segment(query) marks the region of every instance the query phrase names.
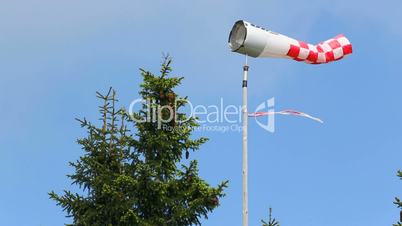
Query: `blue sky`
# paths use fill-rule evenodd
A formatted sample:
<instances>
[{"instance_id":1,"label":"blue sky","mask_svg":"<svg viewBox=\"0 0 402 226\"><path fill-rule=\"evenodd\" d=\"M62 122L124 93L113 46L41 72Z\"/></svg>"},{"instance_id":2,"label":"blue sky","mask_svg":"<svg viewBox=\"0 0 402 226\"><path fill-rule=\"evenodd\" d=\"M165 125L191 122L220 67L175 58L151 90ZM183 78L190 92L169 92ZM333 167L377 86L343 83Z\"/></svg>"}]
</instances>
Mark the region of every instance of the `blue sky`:
<instances>
[{"instance_id":1,"label":"blue sky","mask_svg":"<svg viewBox=\"0 0 402 226\"><path fill-rule=\"evenodd\" d=\"M249 131L249 157L250 225L259 225L260 219L266 217L269 206L274 207L274 214L284 226L369 226L390 225L398 220L399 211L392 203L395 196L402 196L402 182L394 175L402 166L402 135L401 74L402 30L400 26L402 2L396 0L372 1L321 0L309 1L215 1L211 0L197 1L138 1L58 1L2 0L0 4L0 125L0 224L11 226L32 226L61 225L68 222L60 208L48 199L47 192L53 190L58 192L71 186L65 175L72 172L66 163L79 157L82 153L75 140L85 134L73 118L84 117L97 121L97 106L96 91L106 91L111 85L117 90L121 105L128 107L130 100L137 98L140 79L138 68L142 67L157 72L162 52L169 52L174 58L175 74L186 76L183 85L178 91L197 104L218 104L221 97L229 104L241 105L241 69L244 57L230 52L227 46L228 33L236 20L243 19L295 38L313 43L344 33L354 45L354 54L334 64L314 66L282 59L250 59L249 101L251 110L267 98L275 97L277 109L292 108L305 111L321 117L326 123L321 124L299 118L276 117L276 133L268 133L251 120ZM221 205L204 224L214 226L241 225L241 133L198 133L211 139L200 151L191 156L200 161L200 174L213 185L224 179L230 180L227 196L221 200Z\"/></svg>"}]
</instances>

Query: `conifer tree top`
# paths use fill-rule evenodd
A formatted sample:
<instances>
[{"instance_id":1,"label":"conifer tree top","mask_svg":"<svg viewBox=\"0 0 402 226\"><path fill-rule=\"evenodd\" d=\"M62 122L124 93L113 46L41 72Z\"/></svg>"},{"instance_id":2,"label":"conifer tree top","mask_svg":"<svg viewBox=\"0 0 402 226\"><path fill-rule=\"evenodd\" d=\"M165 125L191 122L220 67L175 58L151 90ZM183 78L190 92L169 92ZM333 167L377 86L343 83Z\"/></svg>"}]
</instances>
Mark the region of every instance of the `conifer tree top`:
<instances>
[{"instance_id":1,"label":"conifer tree top","mask_svg":"<svg viewBox=\"0 0 402 226\"><path fill-rule=\"evenodd\" d=\"M70 163L76 172L68 176L72 183L82 189L82 193L74 193L66 189L63 194L59 195L54 192L49 193L51 199L55 200L72 219L72 226L108 226L139 225L144 226L175 225L179 226L192 225L200 225L201 218L207 218L209 213L219 206L219 199L224 196L223 189L227 186L227 182L223 182L216 187L212 187L198 175L198 164L196 160L190 160L187 165L181 164L183 156L189 157L189 150L197 150L208 139L204 138L191 139L192 132L197 125L195 118L187 118L186 114L180 112L180 108L186 104L187 97L181 98L173 89L181 84L183 77L170 77L172 58L164 57L159 76L140 68L143 79L140 94L143 99L148 99L153 111L149 120L145 120L149 109L145 103L137 113L129 114L124 108L117 108L116 92L111 89L105 94L97 93L97 97L103 104L99 107L100 119L100 126L85 119L78 119L82 127L87 130L87 136L77 140L84 152L78 160ZM167 109L162 106L170 106L172 111L154 109ZM166 130L167 126L180 129Z\"/></svg>"}]
</instances>

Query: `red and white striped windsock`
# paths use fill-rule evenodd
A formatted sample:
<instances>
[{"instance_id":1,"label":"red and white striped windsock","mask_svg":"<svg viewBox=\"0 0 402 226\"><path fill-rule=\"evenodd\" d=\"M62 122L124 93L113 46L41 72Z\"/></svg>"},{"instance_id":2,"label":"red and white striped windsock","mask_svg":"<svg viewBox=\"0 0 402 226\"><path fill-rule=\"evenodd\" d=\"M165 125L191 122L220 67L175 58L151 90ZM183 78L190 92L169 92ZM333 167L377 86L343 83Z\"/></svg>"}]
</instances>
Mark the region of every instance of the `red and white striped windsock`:
<instances>
[{"instance_id":1,"label":"red and white striped windsock","mask_svg":"<svg viewBox=\"0 0 402 226\"><path fill-rule=\"evenodd\" d=\"M302 61L311 64L316 64L327 63L338 60L352 53L352 46L348 39L342 34L316 45L309 44L263 28L242 20L235 23L230 33L229 40L229 45L232 51L254 57L289 58L298 61Z\"/></svg>"},{"instance_id":2,"label":"red and white striped windsock","mask_svg":"<svg viewBox=\"0 0 402 226\"><path fill-rule=\"evenodd\" d=\"M261 112L257 112L249 113L248 116L251 117L256 117L274 115L284 115L297 116L306 118L311 119L318 122L323 123L323 121L319 118L312 116L306 113L295 110L287 109L289 110L275 111Z\"/></svg>"}]
</instances>

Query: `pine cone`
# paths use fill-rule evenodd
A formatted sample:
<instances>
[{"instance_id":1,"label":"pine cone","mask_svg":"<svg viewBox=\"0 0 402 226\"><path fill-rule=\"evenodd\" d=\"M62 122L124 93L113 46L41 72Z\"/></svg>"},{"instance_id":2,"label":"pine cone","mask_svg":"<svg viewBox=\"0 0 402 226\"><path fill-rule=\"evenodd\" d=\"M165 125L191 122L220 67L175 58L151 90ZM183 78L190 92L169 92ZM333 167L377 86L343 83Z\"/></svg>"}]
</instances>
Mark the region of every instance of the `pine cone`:
<instances>
[{"instance_id":1,"label":"pine cone","mask_svg":"<svg viewBox=\"0 0 402 226\"><path fill-rule=\"evenodd\" d=\"M219 199L216 197L211 200L211 201L214 206L220 205L219 204Z\"/></svg>"},{"instance_id":2,"label":"pine cone","mask_svg":"<svg viewBox=\"0 0 402 226\"><path fill-rule=\"evenodd\" d=\"M164 99L165 97L164 92L162 91L160 91L159 96L160 99Z\"/></svg>"},{"instance_id":3,"label":"pine cone","mask_svg":"<svg viewBox=\"0 0 402 226\"><path fill-rule=\"evenodd\" d=\"M173 92L169 92L167 96L170 103L174 102L175 98L175 94Z\"/></svg>"}]
</instances>

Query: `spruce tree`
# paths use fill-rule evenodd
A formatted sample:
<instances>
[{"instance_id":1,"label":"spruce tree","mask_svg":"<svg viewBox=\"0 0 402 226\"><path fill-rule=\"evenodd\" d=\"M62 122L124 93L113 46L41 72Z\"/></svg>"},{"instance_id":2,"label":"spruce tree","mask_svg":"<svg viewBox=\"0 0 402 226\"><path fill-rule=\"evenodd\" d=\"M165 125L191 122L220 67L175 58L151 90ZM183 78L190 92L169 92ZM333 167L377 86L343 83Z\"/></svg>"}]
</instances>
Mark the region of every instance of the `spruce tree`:
<instances>
[{"instance_id":1,"label":"spruce tree","mask_svg":"<svg viewBox=\"0 0 402 226\"><path fill-rule=\"evenodd\" d=\"M279 222L274 218L272 216L272 208L269 208L269 215L268 224L266 221L262 220L261 219L262 225L263 226L280 226Z\"/></svg>"},{"instance_id":2,"label":"spruce tree","mask_svg":"<svg viewBox=\"0 0 402 226\"><path fill-rule=\"evenodd\" d=\"M400 199L399 198L395 198L394 204L398 206L398 208L402 209L402 203ZM400 214L399 218L400 217L399 221L395 224L392 225L395 226L402 226L402 212L401 210ZM397 175L401 180L402 178L402 171L398 171Z\"/></svg>"},{"instance_id":3,"label":"spruce tree","mask_svg":"<svg viewBox=\"0 0 402 226\"><path fill-rule=\"evenodd\" d=\"M141 97L149 103L144 103L138 112L131 114L124 109L116 106L117 102L115 90L110 89L106 96L97 92L97 96L102 102L100 109L100 127L84 119L78 119L82 127L86 129L87 136L77 141L85 153L76 162L69 162L76 172L67 177L82 190L79 194L66 190L60 195L52 191L48 194L72 219L73 223L67 225L76 226L162 226L166 225L173 226L200 225L201 218L207 218L209 213L219 206L219 199L224 196L223 190L227 185L227 181L220 183L217 187L212 187L198 175L197 160L192 160L186 165L182 162L183 157L189 158L189 151L196 151L208 138L192 139L192 133L197 124L196 119L188 116L179 110L186 105L187 97L181 98L175 93L174 88L181 84L183 77L170 77L171 69L171 57L165 57L161 66L160 75L155 75L148 71L140 69L143 80L140 93Z\"/></svg>"}]
</instances>

